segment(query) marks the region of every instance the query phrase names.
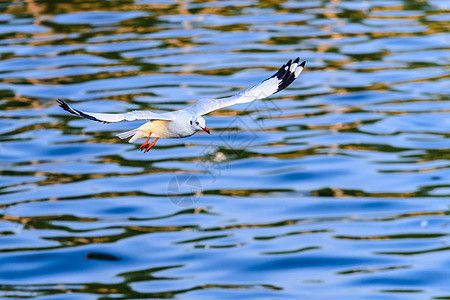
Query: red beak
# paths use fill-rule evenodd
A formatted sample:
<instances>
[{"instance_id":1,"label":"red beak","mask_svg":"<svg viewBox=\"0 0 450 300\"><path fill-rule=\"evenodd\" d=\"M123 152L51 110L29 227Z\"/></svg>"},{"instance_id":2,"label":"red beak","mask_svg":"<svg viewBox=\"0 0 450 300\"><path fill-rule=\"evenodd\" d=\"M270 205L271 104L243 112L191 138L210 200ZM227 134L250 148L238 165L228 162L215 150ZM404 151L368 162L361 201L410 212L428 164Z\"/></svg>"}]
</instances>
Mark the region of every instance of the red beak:
<instances>
[{"instance_id":1,"label":"red beak","mask_svg":"<svg viewBox=\"0 0 450 300\"><path fill-rule=\"evenodd\" d=\"M206 127L202 128L202 130L203 130L209 134L210 134L210 132L208 128Z\"/></svg>"}]
</instances>

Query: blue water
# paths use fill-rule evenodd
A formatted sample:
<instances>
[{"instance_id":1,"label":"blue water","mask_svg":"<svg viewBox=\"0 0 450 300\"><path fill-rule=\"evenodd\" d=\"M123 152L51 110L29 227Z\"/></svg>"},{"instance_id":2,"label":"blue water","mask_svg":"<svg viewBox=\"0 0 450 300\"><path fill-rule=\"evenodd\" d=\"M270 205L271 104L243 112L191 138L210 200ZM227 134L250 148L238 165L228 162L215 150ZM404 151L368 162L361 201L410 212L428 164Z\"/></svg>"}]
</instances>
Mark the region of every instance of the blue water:
<instances>
[{"instance_id":1,"label":"blue water","mask_svg":"<svg viewBox=\"0 0 450 300\"><path fill-rule=\"evenodd\" d=\"M450 5L448 1L200 1L27 1L0 2L0 190L0 298L15 299L345 299L450 299L450 200L450 171L449 40ZM138 109L166 112L194 103L197 99L229 96L268 77L289 59L299 56L308 66L290 87L266 100L225 108L205 116L212 135L201 133L187 139L161 140L147 153L138 152L139 144L129 144L114 135L138 126L143 123L100 124L67 114L54 101L61 97L78 109L96 112L122 112Z\"/></svg>"}]
</instances>

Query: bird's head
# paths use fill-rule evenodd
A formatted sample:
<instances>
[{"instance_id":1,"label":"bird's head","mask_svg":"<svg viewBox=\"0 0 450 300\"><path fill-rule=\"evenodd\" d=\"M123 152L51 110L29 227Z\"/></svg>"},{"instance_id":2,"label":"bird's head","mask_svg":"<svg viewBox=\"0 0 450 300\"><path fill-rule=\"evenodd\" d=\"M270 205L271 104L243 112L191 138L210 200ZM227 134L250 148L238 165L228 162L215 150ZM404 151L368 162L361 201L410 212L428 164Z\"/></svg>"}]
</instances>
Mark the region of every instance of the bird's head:
<instances>
[{"instance_id":1,"label":"bird's head","mask_svg":"<svg viewBox=\"0 0 450 300\"><path fill-rule=\"evenodd\" d=\"M210 134L210 132L208 128L207 128L205 124L205 120L202 116L196 115L198 116L194 116L190 121L190 124L193 129L197 131L203 130L209 134Z\"/></svg>"}]
</instances>

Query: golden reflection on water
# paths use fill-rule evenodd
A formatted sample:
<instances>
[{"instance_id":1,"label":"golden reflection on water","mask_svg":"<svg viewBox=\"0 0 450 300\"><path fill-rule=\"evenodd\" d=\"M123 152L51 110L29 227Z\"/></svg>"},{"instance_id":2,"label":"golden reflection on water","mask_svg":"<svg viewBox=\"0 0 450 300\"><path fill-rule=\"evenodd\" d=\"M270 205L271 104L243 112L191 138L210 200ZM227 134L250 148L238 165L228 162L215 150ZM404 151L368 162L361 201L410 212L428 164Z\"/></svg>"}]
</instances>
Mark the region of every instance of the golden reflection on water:
<instances>
[{"instance_id":1,"label":"golden reflection on water","mask_svg":"<svg viewBox=\"0 0 450 300\"><path fill-rule=\"evenodd\" d=\"M37 298L72 294L123 299L140 298L179 298L208 290L217 299L237 295L242 298L291 298L299 289L320 295L329 290L336 298L349 292L362 298L400 293L444 297L449 293L435 279L448 277L445 268L430 266L427 255L432 255L437 265L445 265L444 254L448 249L448 184L445 172L449 156L445 116L450 110L442 104L447 100L444 43L448 28L448 10L427 1L380 2L332 1L325 3L262 1L257 2L185 1L74 1L68 2L27 0L3 5L2 16L13 16L0 24L19 28L1 34L5 51L1 52L0 109L4 112L0 148L2 189L0 262L12 271L1 280L11 280L11 273L25 271L16 277L18 284L1 284L0 296ZM99 111L138 109L172 110L194 103L197 98L228 96L264 78L295 53L308 61L304 74L291 87L273 97L261 111L253 107L233 107L213 112L207 117L216 130L209 141L200 136L161 145L147 156L135 156L135 147L114 137L119 127L103 127L63 114L54 103L56 97L66 97L72 103ZM174 174L196 174L203 185L199 202L189 209L179 208L167 200L167 183ZM258 136L252 145L230 147L220 139L229 131ZM86 251L109 251L123 259L118 262L85 261ZM227 168L210 177L201 166L214 161L217 156ZM435 275L433 284L423 278L406 285L404 279L417 273ZM228 125L237 118L251 119L251 129ZM111 22L100 22L91 12L104 12ZM106 278L85 277L110 267ZM177 197L194 197L198 191L180 191ZM132 10L143 15L114 19ZM72 56L89 58L81 63L69 63ZM48 64L47 57L70 60ZM23 63L38 62L18 70L17 60ZM38 273L48 284L31 277ZM203 155L211 143L218 146ZM155 281L165 287L155 289ZM70 72L83 67L85 71Z\"/></svg>"}]
</instances>

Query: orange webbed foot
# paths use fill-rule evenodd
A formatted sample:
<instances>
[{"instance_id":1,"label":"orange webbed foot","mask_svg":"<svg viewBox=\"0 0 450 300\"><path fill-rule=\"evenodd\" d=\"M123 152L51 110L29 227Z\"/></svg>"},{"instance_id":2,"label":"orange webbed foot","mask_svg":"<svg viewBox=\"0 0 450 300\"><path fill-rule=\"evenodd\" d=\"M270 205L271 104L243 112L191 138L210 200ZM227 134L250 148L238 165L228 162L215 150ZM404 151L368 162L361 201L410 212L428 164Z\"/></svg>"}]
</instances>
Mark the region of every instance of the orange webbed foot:
<instances>
[{"instance_id":1,"label":"orange webbed foot","mask_svg":"<svg viewBox=\"0 0 450 300\"><path fill-rule=\"evenodd\" d=\"M148 137L146 141L145 140L144 144L142 144L139 148L140 151L144 150L148 145L148 142L150 138L152 133L150 132Z\"/></svg>"},{"instance_id":2,"label":"orange webbed foot","mask_svg":"<svg viewBox=\"0 0 450 300\"><path fill-rule=\"evenodd\" d=\"M146 146L146 150L143 152L145 153L149 151L155 144L159 138L156 138L153 142L147 145Z\"/></svg>"}]
</instances>

